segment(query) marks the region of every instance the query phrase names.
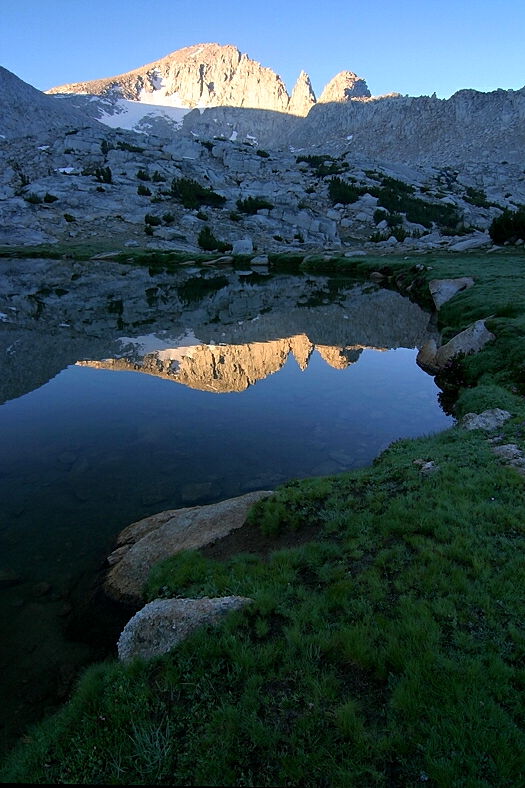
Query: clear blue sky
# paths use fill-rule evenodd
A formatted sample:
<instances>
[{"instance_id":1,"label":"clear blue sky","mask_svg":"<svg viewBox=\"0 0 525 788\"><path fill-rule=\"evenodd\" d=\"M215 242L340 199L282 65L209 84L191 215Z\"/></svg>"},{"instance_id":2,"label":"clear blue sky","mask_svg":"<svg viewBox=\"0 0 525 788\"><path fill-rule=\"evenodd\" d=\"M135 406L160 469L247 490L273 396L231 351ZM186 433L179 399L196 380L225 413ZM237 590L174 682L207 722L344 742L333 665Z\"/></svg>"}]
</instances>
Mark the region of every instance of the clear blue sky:
<instances>
[{"instance_id":1,"label":"clear blue sky","mask_svg":"<svg viewBox=\"0 0 525 788\"><path fill-rule=\"evenodd\" d=\"M463 87L487 91L500 87L517 89L525 86L525 0L370 0L358 2L347 0L181 0L0 0L0 64L41 90L63 83L111 76L143 65L182 47L205 42L230 43L282 76L290 92L301 68L309 73L317 96L326 82L341 70L348 69L365 78L373 95L396 91L414 96L434 93L444 99Z\"/></svg>"}]
</instances>

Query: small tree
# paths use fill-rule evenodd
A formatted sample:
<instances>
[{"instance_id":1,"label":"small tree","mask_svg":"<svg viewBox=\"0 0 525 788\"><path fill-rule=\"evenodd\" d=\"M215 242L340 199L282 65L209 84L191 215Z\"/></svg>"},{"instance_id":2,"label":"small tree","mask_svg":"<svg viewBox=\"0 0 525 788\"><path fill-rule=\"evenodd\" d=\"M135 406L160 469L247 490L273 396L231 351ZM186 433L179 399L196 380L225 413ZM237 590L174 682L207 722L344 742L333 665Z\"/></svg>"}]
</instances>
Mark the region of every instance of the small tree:
<instances>
[{"instance_id":1,"label":"small tree","mask_svg":"<svg viewBox=\"0 0 525 788\"><path fill-rule=\"evenodd\" d=\"M271 209L275 206L262 196L257 196L255 197L248 197L244 199L238 199L236 203L238 210L246 214L251 215L256 214L259 209Z\"/></svg>"}]
</instances>

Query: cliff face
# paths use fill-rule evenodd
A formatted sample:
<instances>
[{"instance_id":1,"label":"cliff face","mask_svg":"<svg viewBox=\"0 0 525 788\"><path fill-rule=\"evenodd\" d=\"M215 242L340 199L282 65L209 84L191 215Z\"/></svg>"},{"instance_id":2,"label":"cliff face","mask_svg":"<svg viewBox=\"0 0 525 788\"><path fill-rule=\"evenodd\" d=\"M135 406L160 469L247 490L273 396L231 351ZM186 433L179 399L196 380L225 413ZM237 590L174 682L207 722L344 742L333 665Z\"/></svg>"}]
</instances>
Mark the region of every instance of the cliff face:
<instances>
[{"instance_id":1,"label":"cliff face","mask_svg":"<svg viewBox=\"0 0 525 788\"><path fill-rule=\"evenodd\" d=\"M74 93L116 97L145 103L192 109L223 106L271 110L305 116L316 101L308 75L302 70L290 98L282 79L271 69L264 67L233 46L208 43L183 48L149 64L121 75L93 81L65 84L48 90L50 94ZM351 72L343 72L331 81L323 93L329 90L325 101L348 100L351 96L370 96L365 81Z\"/></svg>"}]
</instances>

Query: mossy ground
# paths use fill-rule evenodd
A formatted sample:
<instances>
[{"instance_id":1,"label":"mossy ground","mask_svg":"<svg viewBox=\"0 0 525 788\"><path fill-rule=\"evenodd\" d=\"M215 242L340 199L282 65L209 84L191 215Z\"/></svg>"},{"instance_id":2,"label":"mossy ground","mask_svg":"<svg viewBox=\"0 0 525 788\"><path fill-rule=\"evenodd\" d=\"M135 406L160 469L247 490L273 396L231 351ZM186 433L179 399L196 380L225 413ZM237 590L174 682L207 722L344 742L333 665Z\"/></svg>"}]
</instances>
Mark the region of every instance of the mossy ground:
<instances>
[{"instance_id":1,"label":"mossy ground","mask_svg":"<svg viewBox=\"0 0 525 788\"><path fill-rule=\"evenodd\" d=\"M213 558L198 552L183 553L154 568L144 598L238 594L253 597L254 604L228 617L221 629L198 632L170 654L149 662L98 664L87 671L66 708L31 731L8 760L0 776L3 781L57 783L358 786L517 786L525 783L525 650L523 578L525 574L525 479L494 454L485 434L455 427L439 435L394 443L371 467L331 477L289 483L253 509L246 529L260 529L279 549ZM499 432L502 440L525 448L525 403L522 392L525 257L514 253L419 259L432 270L412 271L415 260L387 260L397 274L428 279L472 274L477 284L442 308L439 319L451 336L477 318L491 315L496 341L475 357L463 359L454 371L459 384L458 412L505 406L514 416ZM377 266L370 260L352 264L361 275ZM415 460L433 461L437 469L426 474ZM283 549L282 535L297 542Z\"/></svg>"}]
</instances>

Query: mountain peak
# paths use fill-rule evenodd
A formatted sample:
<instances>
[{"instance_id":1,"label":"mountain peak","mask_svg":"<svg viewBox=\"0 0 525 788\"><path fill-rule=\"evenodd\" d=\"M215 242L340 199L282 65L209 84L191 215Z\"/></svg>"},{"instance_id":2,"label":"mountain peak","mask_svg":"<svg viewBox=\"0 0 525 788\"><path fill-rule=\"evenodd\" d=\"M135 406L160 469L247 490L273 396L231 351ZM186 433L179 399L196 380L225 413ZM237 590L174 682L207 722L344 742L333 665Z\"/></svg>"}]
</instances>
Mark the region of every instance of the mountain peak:
<instances>
[{"instance_id":1,"label":"mountain peak","mask_svg":"<svg viewBox=\"0 0 525 788\"><path fill-rule=\"evenodd\" d=\"M110 96L144 103L189 109L222 106L263 109L305 116L317 101L308 74L302 70L290 97L280 76L271 69L263 66L231 44L200 43L174 51L160 59L128 72L116 76L84 82L71 83L52 88L47 92L52 94L71 93ZM349 71L337 75L323 91L321 101L344 101L355 96L371 96L365 81Z\"/></svg>"},{"instance_id":2,"label":"mountain peak","mask_svg":"<svg viewBox=\"0 0 525 788\"><path fill-rule=\"evenodd\" d=\"M361 78L351 71L341 71L326 85L319 99L319 103L338 102L345 102L355 98L369 98L371 95L365 80Z\"/></svg>"},{"instance_id":3,"label":"mountain peak","mask_svg":"<svg viewBox=\"0 0 525 788\"><path fill-rule=\"evenodd\" d=\"M288 108L289 113L296 115L306 116L312 107L316 102L316 97L311 84L310 77L303 69L300 73L292 92Z\"/></svg>"}]
</instances>

